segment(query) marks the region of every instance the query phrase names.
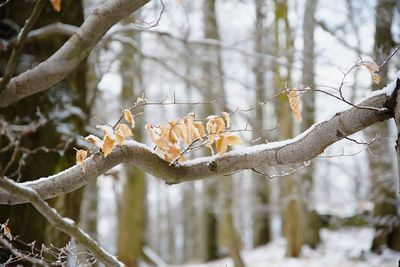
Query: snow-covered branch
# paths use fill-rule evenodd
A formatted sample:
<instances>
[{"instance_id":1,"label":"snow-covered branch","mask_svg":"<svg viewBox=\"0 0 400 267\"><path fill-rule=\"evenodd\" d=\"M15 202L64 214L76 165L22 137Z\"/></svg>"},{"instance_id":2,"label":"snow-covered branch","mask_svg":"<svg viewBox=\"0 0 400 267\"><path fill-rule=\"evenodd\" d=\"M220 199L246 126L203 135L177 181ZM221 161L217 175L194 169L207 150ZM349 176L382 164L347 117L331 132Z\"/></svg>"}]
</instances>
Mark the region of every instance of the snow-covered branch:
<instances>
[{"instance_id":1,"label":"snow-covered branch","mask_svg":"<svg viewBox=\"0 0 400 267\"><path fill-rule=\"evenodd\" d=\"M144 5L151 0L109 0L94 10L81 26L59 50L49 58L34 68L23 73L11 79L5 90L0 93L0 108L14 103L23 98L48 89L53 85L62 80L82 62L110 28L119 21Z\"/></svg>"},{"instance_id":2,"label":"snow-covered branch","mask_svg":"<svg viewBox=\"0 0 400 267\"><path fill-rule=\"evenodd\" d=\"M336 114L330 119L315 125L295 138L289 140L259 145L235 150L220 156L205 157L172 166L157 155L154 151L143 144L128 140L125 145L116 148L105 159L102 154L98 153L85 160L85 172L82 171L81 167L76 165L60 173L22 184L35 190L44 200L73 191L81 187L113 167L121 163L131 163L148 173L160 178L169 184L173 184L201 179L220 174L227 174L240 170L253 169L261 167L305 162L319 155L330 145L375 123L389 119L393 116L397 92L396 88L400 86L400 82L393 81L385 90L375 92L358 106L374 107L376 110L354 107ZM23 203L27 201L0 189L0 204L14 204Z\"/></svg>"}]
</instances>

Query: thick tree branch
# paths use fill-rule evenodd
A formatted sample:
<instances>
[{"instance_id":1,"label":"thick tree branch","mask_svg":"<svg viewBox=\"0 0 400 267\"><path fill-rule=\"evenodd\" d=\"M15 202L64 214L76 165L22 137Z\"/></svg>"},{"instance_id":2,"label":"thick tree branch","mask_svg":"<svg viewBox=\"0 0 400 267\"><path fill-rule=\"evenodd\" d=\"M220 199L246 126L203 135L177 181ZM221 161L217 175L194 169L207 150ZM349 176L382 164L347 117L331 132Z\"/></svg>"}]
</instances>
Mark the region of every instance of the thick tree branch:
<instances>
[{"instance_id":1,"label":"thick tree branch","mask_svg":"<svg viewBox=\"0 0 400 267\"><path fill-rule=\"evenodd\" d=\"M118 147L105 159L99 152L85 160L86 172L82 172L81 166L74 166L57 174L22 184L35 190L42 198L47 199L73 191L86 184L90 179L94 179L120 163L132 163L146 172L162 179L170 184L196 180L225 173L231 173L239 170L252 169L262 166L271 166L283 164L299 163L307 161L319 155L330 145L377 122L393 118L393 97L388 96L385 91L373 96L359 104L380 109L385 107L387 111L378 111L354 108L335 114L332 118L316 125L291 140L277 142L239 149L229 152L222 156L215 156L199 158L179 165L173 166L159 157L156 153L145 145L129 140L124 146ZM26 200L19 198L0 189L0 204L15 204L27 202ZM390 85L394 87L395 83Z\"/></svg>"},{"instance_id":2,"label":"thick tree branch","mask_svg":"<svg viewBox=\"0 0 400 267\"><path fill-rule=\"evenodd\" d=\"M4 91L0 93L0 108L14 103L23 98L48 89L53 85L60 81L76 68L82 60L84 60L106 32L116 23L141 7L151 0L110 0L94 10L81 26L73 35L58 51L45 61L34 68L19 75L11 79Z\"/></svg>"}]
</instances>

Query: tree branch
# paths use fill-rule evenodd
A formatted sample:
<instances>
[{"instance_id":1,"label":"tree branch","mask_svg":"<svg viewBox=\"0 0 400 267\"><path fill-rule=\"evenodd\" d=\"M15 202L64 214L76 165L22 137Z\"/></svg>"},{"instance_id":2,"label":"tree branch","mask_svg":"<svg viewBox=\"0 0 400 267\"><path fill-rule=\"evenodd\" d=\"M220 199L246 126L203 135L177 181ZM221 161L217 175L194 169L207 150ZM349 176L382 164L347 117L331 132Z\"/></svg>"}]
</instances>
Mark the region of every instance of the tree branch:
<instances>
[{"instance_id":1,"label":"tree branch","mask_svg":"<svg viewBox=\"0 0 400 267\"><path fill-rule=\"evenodd\" d=\"M86 169L85 173L76 165L60 173L33 181L21 183L22 185L32 188L44 199L52 198L76 190L120 163L132 163L146 172L160 178L169 184L197 180L216 175L264 166L271 166L305 162L317 156L332 144L377 122L383 121L393 117L394 106L392 101L393 97L389 96L385 92L372 96L359 105L375 107L379 109L383 108L387 111L378 111L354 108L335 114L331 119L317 124L293 139L284 141L265 144L239 149L229 152L222 156L204 157L173 166L159 157L156 153L145 145L134 141L128 141L124 146L116 147L112 153L105 158L99 153L92 156L85 160ZM27 201L0 189L0 204L19 204ZM340 136L336 133L340 131Z\"/></svg>"},{"instance_id":2,"label":"tree branch","mask_svg":"<svg viewBox=\"0 0 400 267\"><path fill-rule=\"evenodd\" d=\"M23 98L48 89L55 84L63 79L78 66L80 62L86 58L102 37L112 26L122 19L146 4L149 0L110 0L94 10L77 31L73 35L58 51L45 61L34 68L19 75L11 79L5 90L0 93L0 108L5 107L14 103Z\"/></svg>"},{"instance_id":3,"label":"tree branch","mask_svg":"<svg viewBox=\"0 0 400 267\"><path fill-rule=\"evenodd\" d=\"M81 230L72 220L61 217L59 213L48 205L38 194L35 190L22 184L17 183L5 177L0 177L0 187L12 194L31 203L51 224L61 231L72 237L92 253L96 258L107 266L124 266L124 264L120 262L113 256L100 247L95 240L94 240Z\"/></svg>"}]
</instances>

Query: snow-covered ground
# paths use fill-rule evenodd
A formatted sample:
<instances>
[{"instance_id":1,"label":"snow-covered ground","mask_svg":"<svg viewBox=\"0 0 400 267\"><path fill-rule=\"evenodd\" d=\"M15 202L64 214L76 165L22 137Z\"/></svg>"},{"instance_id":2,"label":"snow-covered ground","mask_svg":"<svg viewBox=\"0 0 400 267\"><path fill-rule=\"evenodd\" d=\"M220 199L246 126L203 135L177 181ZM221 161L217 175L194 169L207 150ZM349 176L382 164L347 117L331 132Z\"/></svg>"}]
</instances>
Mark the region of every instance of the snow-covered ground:
<instances>
[{"instance_id":1,"label":"snow-covered ground","mask_svg":"<svg viewBox=\"0 0 400 267\"><path fill-rule=\"evenodd\" d=\"M315 250L304 248L301 258L287 258L284 256L285 252L285 239L278 239L265 246L249 251L242 252L243 259L247 267L275 267L279 266L290 267L377 267L395 267L399 265L400 253L396 253L387 249L380 255L370 253L369 250L373 236L373 229L367 228L345 228L338 230L329 230L325 229L321 230L322 244ZM233 262L228 258L227 258L205 264L192 264L180 265L180 267L233 267Z\"/></svg>"}]
</instances>

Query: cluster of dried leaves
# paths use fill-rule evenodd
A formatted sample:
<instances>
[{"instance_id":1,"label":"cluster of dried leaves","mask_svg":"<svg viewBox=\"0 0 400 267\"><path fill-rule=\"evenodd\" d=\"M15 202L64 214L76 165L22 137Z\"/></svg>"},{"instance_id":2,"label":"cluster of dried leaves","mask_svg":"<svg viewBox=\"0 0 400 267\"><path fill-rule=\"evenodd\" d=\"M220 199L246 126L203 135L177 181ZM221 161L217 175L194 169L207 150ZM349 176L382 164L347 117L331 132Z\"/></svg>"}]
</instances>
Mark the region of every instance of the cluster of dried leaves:
<instances>
[{"instance_id":1,"label":"cluster of dried leaves","mask_svg":"<svg viewBox=\"0 0 400 267\"><path fill-rule=\"evenodd\" d=\"M213 154L215 149L219 155L223 155L227 150L229 146L237 145L241 143L240 138L229 130L230 126L230 115L226 112L222 112L220 116L213 115L208 117L205 127L202 122L195 119L195 113L190 113L185 117L170 121L163 125L154 125L147 122L145 128L150 138L155 145L157 149L166 161L170 162L183 161L185 152L189 151L191 146L198 141L202 141L201 146L205 146L210 148ZM84 138L87 141L100 150L106 158L110 154L115 146L124 144L125 139L132 136L132 130L135 126L135 122L134 117L130 110L127 109L123 111L123 117L128 124L123 123L119 123L114 127L103 125L96 126L103 130L103 139L91 134ZM76 153L76 162L82 169L85 173L85 160L90 152L86 150L80 149Z\"/></svg>"},{"instance_id":2,"label":"cluster of dried leaves","mask_svg":"<svg viewBox=\"0 0 400 267\"><path fill-rule=\"evenodd\" d=\"M230 125L230 120L228 112L222 112L221 116L212 115L207 118L207 122L205 128L202 122L195 119L195 113L190 113L185 117L170 121L163 125L158 125L146 124L145 127L149 136L158 150L163 156L165 160L169 162L181 161L185 160L183 155L195 142L202 141L201 146L208 146L214 155L214 147L219 155L223 155L227 150L229 146L241 144L240 138L229 131ZM189 146L184 149L185 145Z\"/></svg>"}]
</instances>

